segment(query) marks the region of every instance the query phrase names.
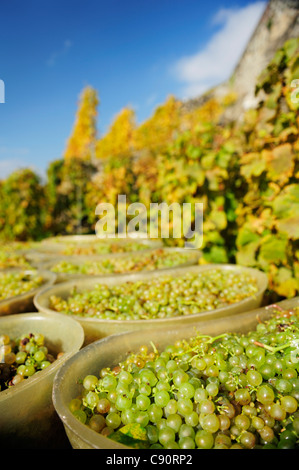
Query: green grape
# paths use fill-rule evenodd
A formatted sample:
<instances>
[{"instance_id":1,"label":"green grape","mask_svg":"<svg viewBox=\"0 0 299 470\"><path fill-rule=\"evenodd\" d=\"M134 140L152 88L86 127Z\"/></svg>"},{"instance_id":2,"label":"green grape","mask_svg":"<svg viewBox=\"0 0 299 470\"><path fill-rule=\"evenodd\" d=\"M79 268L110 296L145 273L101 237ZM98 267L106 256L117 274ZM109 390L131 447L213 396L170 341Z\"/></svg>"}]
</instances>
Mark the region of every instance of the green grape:
<instances>
[{"instance_id":1,"label":"green grape","mask_svg":"<svg viewBox=\"0 0 299 470\"><path fill-rule=\"evenodd\" d=\"M178 399L177 405L178 407L178 412L182 414L184 416L190 414L193 410L193 404L191 400L192 399L183 398L182 399Z\"/></svg>"},{"instance_id":2,"label":"green grape","mask_svg":"<svg viewBox=\"0 0 299 470\"><path fill-rule=\"evenodd\" d=\"M116 399L115 406L118 411L123 411L129 408L131 408L130 407L132 403L132 399L129 397L125 395L118 394L117 398Z\"/></svg>"},{"instance_id":3,"label":"green grape","mask_svg":"<svg viewBox=\"0 0 299 470\"><path fill-rule=\"evenodd\" d=\"M213 434L219 430L220 424L218 416L214 413L211 413L206 415L202 414L199 420L201 425L204 430L209 432Z\"/></svg>"},{"instance_id":4,"label":"green grape","mask_svg":"<svg viewBox=\"0 0 299 470\"><path fill-rule=\"evenodd\" d=\"M107 426L113 429L117 429L120 425L121 423L121 419L120 415L116 412L109 412L107 416L106 417L106 426Z\"/></svg>"},{"instance_id":5,"label":"green grape","mask_svg":"<svg viewBox=\"0 0 299 470\"><path fill-rule=\"evenodd\" d=\"M231 424L231 422L228 416L224 415L225 414L221 414L218 416L219 422L219 428L221 431L225 431L229 429Z\"/></svg>"},{"instance_id":6,"label":"green grape","mask_svg":"<svg viewBox=\"0 0 299 470\"><path fill-rule=\"evenodd\" d=\"M195 442L197 447L203 449L210 449L212 448L214 444L214 440L213 435L212 433L205 430L200 430L196 432L195 437Z\"/></svg>"},{"instance_id":7,"label":"green grape","mask_svg":"<svg viewBox=\"0 0 299 470\"><path fill-rule=\"evenodd\" d=\"M151 403L151 401L149 397L141 394L136 397L136 404L139 410L143 410L143 411L148 409Z\"/></svg>"},{"instance_id":8,"label":"green grape","mask_svg":"<svg viewBox=\"0 0 299 470\"><path fill-rule=\"evenodd\" d=\"M166 417L171 414L176 414L177 410L177 401L174 399L170 399L164 408L164 410Z\"/></svg>"},{"instance_id":9,"label":"green grape","mask_svg":"<svg viewBox=\"0 0 299 470\"><path fill-rule=\"evenodd\" d=\"M153 372L149 370L144 369L144 370L140 372L140 379L142 383L148 384L152 387L158 382L157 378Z\"/></svg>"},{"instance_id":10,"label":"green grape","mask_svg":"<svg viewBox=\"0 0 299 470\"><path fill-rule=\"evenodd\" d=\"M161 390L157 392L154 398L154 400L157 406L163 408L167 405L170 399L170 397L169 393L165 390Z\"/></svg>"},{"instance_id":11,"label":"green grape","mask_svg":"<svg viewBox=\"0 0 299 470\"><path fill-rule=\"evenodd\" d=\"M242 430L246 430L250 427L251 423L251 420L244 414L240 414L235 417L235 425Z\"/></svg>"},{"instance_id":12,"label":"green grape","mask_svg":"<svg viewBox=\"0 0 299 470\"><path fill-rule=\"evenodd\" d=\"M167 422L167 426L173 429L176 433L180 431L179 430L181 426L183 421L181 416L175 413L176 414L171 414L167 417L166 422Z\"/></svg>"},{"instance_id":13,"label":"green grape","mask_svg":"<svg viewBox=\"0 0 299 470\"><path fill-rule=\"evenodd\" d=\"M261 417L255 416L253 416L252 419L251 423L254 428L259 431L265 426L265 422L264 421Z\"/></svg>"},{"instance_id":14,"label":"green grape","mask_svg":"<svg viewBox=\"0 0 299 470\"><path fill-rule=\"evenodd\" d=\"M121 412L121 421L124 425L131 424L135 422L136 414L136 412L130 408L126 409ZM110 407L108 411L107 409L107 413L108 413L110 409Z\"/></svg>"},{"instance_id":15,"label":"green grape","mask_svg":"<svg viewBox=\"0 0 299 470\"><path fill-rule=\"evenodd\" d=\"M230 437L228 435L221 432L218 432L216 436L214 442L215 445L223 445L227 447L225 448L230 448L232 442Z\"/></svg>"},{"instance_id":16,"label":"green grape","mask_svg":"<svg viewBox=\"0 0 299 470\"><path fill-rule=\"evenodd\" d=\"M116 387L117 383L116 378L111 375L107 375L103 378L102 382L103 388L108 391L110 390L114 390Z\"/></svg>"},{"instance_id":17,"label":"green grape","mask_svg":"<svg viewBox=\"0 0 299 470\"><path fill-rule=\"evenodd\" d=\"M205 399L200 402L200 412L204 414L210 414L214 413L215 409L215 405L214 402L208 399Z\"/></svg>"},{"instance_id":18,"label":"green grape","mask_svg":"<svg viewBox=\"0 0 299 470\"><path fill-rule=\"evenodd\" d=\"M46 357L43 351L39 350L37 350L34 354L34 358L37 362L41 362L44 361L45 357Z\"/></svg>"},{"instance_id":19,"label":"green grape","mask_svg":"<svg viewBox=\"0 0 299 470\"><path fill-rule=\"evenodd\" d=\"M298 407L298 403L296 399L293 397L288 395L286 396L281 397L280 401L281 403L281 407L285 412L290 413L294 413L296 412Z\"/></svg>"},{"instance_id":20,"label":"green grape","mask_svg":"<svg viewBox=\"0 0 299 470\"><path fill-rule=\"evenodd\" d=\"M280 393L285 394L290 393L292 390L292 384L286 379L278 379L275 383L275 387Z\"/></svg>"},{"instance_id":21,"label":"green grape","mask_svg":"<svg viewBox=\"0 0 299 470\"><path fill-rule=\"evenodd\" d=\"M254 434L248 431L245 431L241 433L240 438L240 444L244 446L245 448L250 449L254 447L256 442L256 438Z\"/></svg>"},{"instance_id":22,"label":"green grape","mask_svg":"<svg viewBox=\"0 0 299 470\"><path fill-rule=\"evenodd\" d=\"M184 415L185 423L193 427L197 426L199 421L199 417L197 412L193 411L191 413Z\"/></svg>"},{"instance_id":23,"label":"green grape","mask_svg":"<svg viewBox=\"0 0 299 470\"><path fill-rule=\"evenodd\" d=\"M135 423L141 424L139 425L144 428L149 424L149 416L147 412L141 410L135 413Z\"/></svg>"},{"instance_id":24,"label":"green grape","mask_svg":"<svg viewBox=\"0 0 299 470\"><path fill-rule=\"evenodd\" d=\"M263 379L266 380L268 380L269 379L275 375L275 371L274 367L270 364L264 363L259 369L260 374L261 374Z\"/></svg>"},{"instance_id":25,"label":"green grape","mask_svg":"<svg viewBox=\"0 0 299 470\"><path fill-rule=\"evenodd\" d=\"M275 397L273 390L270 386L266 385L262 385L257 389L257 393L256 396L258 401L263 404L267 404L272 403Z\"/></svg>"},{"instance_id":26,"label":"green grape","mask_svg":"<svg viewBox=\"0 0 299 470\"><path fill-rule=\"evenodd\" d=\"M272 418L278 421L283 421L286 417L286 412L279 403L272 403L269 410L269 413Z\"/></svg>"},{"instance_id":27,"label":"green grape","mask_svg":"<svg viewBox=\"0 0 299 470\"><path fill-rule=\"evenodd\" d=\"M85 424L87 420L87 416L85 412L83 410L79 409L73 411L73 415L82 423Z\"/></svg>"},{"instance_id":28,"label":"green grape","mask_svg":"<svg viewBox=\"0 0 299 470\"><path fill-rule=\"evenodd\" d=\"M194 393L194 400L197 404L198 403L208 398L208 391L204 388L197 388Z\"/></svg>"},{"instance_id":29,"label":"green grape","mask_svg":"<svg viewBox=\"0 0 299 470\"><path fill-rule=\"evenodd\" d=\"M214 397L216 397L217 396L219 392L219 388L217 384L213 383L210 383L206 385L206 390L209 396Z\"/></svg>"},{"instance_id":30,"label":"green grape","mask_svg":"<svg viewBox=\"0 0 299 470\"><path fill-rule=\"evenodd\" d=\"M16 355L15 362L18 364L23 364L25 361L27 357L27 356L26 352L22 351L19 351Z\"/></svg>"},{"instance_id":31,"label":"green grape","mask_svg":"<svg viewBox=\"0 0 299 470\"><path fill-rule=\"evenodd\" d=\"M261 373L256 370L249 370L246 375L247 380L250 385L255 387L259 386L263 382L263 378L261 374Z\"/></svg>"},{"instance_id":32,"label":"green grape","mask_svg":"<svg viewBox=\"0 0 299 470\"><path fill-rule=\"evenodd\" d=\"M35 369L33 365L27 365L26 367L25 365L24 376L28 377L32 376L35 372Z\"/></svg>"},{"instance_id":33,"label":"green grape","mask_svg":"<svg viewBox=\"0 0 299 470\"><path fill-rule=\"evenodd\" d=\"M69 404L69 408L72 413L75 411L80 409L81 407L81 401L78 397L77 399L75 398L74 400L73 398Z\"/></svg>"},{"instance_id":34,"label":"green grape","mask_svg":"<svg viewBox=\"0 0 299 470\"><path fill-rule=\"evenodd\" d=\"M178 391L181 397L190 399L194 396L195 390L193 386L190 382L184 382L178 387Z\"/></svg>"},{"instance_id":35,"label":"green grape","mask_svg":"<svg viewBox=\"0 0 299 470\"><path fill-rule=\"evenodd\" d=\"M148 424L146 427L147 436L151 444L154 444L158 442L159 434L157 427L156 427L152 425Z\"/></svg>"},{"instance_id":36,"label":"green grape","mask_svg":"<svg viewBox=\"0 0 299 470\"><path fill-rule=\"evenodd\" d=\"M195 442L193 438L186 436L188 437L183 437L179 439L178 444L180 449L195 449Z\"/></svg>"},{"instance_id":37,"label":"green grape","mask_svg":"<svg viewBox=\"0 0 299 470\"><path fill-rule=\"evenodd\" d=\"M85 395L85 400L86 406L92 409L93 409L98 406L97 405L99 401L99 397L98 397L97 393L90 391Z\"/></svg>"},{"instance_id":38,"label":"green grape","mask_svg":"<svg viewBox=\"0 0 299 470\"><path fill-rule=\"evenodd\" d=\"M91 429L98 433L99 433L102 431L106 424L105 419L102 415L93 415L90 419L88 424Z\"/></svg>"},{"instance_id":39,"label":"green grape","mask_svg":"<svg viewBox=\"0 0 299 470\"><path fill-rule=\"evenodd\" d=\"M162 429L159 430L159 433L158 438L160 443L165 447L166 447L169 442L175 441L175 431L171 428L169 426L165 425Z\"/></svg>"},{"instance_id":40,"label":"green grape","mask_svg":"<svg viewBox=\"0 0 299 470\"><path fill-rule=\"evenodd\" d=\"M118 378L119 382L121 382L127 385L131 383L133 379L132 375L128 372L124 370L122 370L119 375Z\"/></svg>"},{"instance_id":41,"label":"green grape","mask_svg":"<svg viewBox=\"0 0 299 470\"><path fill-rule=\"evenodd\" d=\"M157 405L154 403L153 403L149 406L148 411L148 413L150 420L152 423L156 423L162 418L163 412L162 408Z\"/></svg>"},{"instance_id":42,"label":"green grape","mask_svg":"<svg viewBox=\"0 0 299 470\"><path fill-rule=\"evenodd\" d=\"M189 377L187 373L180 369L173 372L173 382L175 386L179 388L182 384L188 382Z\"/></svg>"},{"instance_id":43,"label":"green grape","mask_svg":"<svg viewBox=\"0 0 299 470\"><path fill-rule=\"evenodd\" d=\"M88 375L84 378L83 382L83 386L86 390L91 391L95 389L98 384L98 379L96 376L92 375Z\"/></svg>"},{"instance_id":44,"label":"green grape","mask_svg":"<svg viewBox=\"0 0 299 470\"><path fill-rule=\"evenodd\" d=\"M299 436L299 417L295 417L293 421L292 426L296 435Z\"/></svg>"}]
</instances>

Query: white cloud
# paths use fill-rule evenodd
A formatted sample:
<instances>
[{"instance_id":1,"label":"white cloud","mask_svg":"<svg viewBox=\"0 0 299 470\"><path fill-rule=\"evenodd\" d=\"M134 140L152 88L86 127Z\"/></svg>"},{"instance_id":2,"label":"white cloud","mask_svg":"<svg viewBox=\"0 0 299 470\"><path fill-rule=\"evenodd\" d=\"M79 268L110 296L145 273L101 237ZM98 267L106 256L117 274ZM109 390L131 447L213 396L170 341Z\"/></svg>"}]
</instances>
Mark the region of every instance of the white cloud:
<instances>
[{"instance_id":1,"label":"white cloud","mask_svg":"<svg viewBox=\"0 0 299 470\"><path fill-rule=\"evenodd\" d=\"M49 67L54 66L58 58L64 55L68 52L72 45L72 42L69 40L65 40L61 49L52 53L50 57L46 62Z\"/></svg>"},{"instance_id":2,"label":"white cloud","mask_svg":"<svg viewBox=\"0 0 299 470\"><path fill-rule=\"evenodd\" d=\"M259 20L266 6L266 2L260 1L240 8L224 8L219 10L212 20L212 25L219 25L220 29L214 34L205 47L194 54L189 56L183 57L176 62L172 70L176 78L184 84L183 94L183 98L191 98L199 95L218 84L229 78L234 69L258 23Z\"/></svg>"}]
</instances>

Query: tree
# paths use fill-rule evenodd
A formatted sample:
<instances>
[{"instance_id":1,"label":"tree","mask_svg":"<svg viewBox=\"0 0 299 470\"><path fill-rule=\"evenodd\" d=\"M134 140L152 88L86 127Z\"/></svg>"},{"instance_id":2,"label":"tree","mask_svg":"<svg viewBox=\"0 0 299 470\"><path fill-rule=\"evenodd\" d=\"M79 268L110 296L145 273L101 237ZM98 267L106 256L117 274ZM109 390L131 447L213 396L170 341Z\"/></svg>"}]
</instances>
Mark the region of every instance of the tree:
<instances>
[{"instance_id":1,"label":"tree","mask_svg":"<svg viewBox=\"0 0 299 470\"><path fill-rule=\"evenodd\" d=\"M38 176L30 168L13 172L8 178L1 183L0 190L0 220L1 238L8 240L16 240L23 241L31 239L41 239L44 235L45 203L45 198L44 189Z\"/></svg>"},{"instance_id":2,"label":"tree","mask_svg":"<svg viewBox=\"0 0 299 470\"><path fill-rule=\"evenodd\" d=\"M95 148L97 137L97 107L99 102L97 92L92 87L88 86L81 93L78 112L72 134L68 140L66 149L64 155L66 161L77 159L83 161L89 161L93 159L95 152Z\"/></svg>"},{"instance_id":3,"label":"tree","mask_svg":"<svg viewBox=\"0 0 299 470\"><path fill-rule=\"evenodd\" d=\"M119 156L121 155L125 156L131 153L133 148L133 142L135 127L135 114L133 110L129 108L125 108L118 113L107 134L97 141L96 150L96 156L101 159L109 157Z\"/></svg>"},{"instance_id":4,"label":"tree","mask_svg":"<svg viewBox=\"0 0 299 470\"><path fill-rule=\"evenodd\" d=\"M180 129L180 122L181 102L172 96L169 96L165 103L162 105L157 107L152 117L151 117L137 128L134 137L134 146L136 150L141 151L145 150L152 152L158 151L165 148L170 142L172 142L175 136Z\"/></svg>"}]
</instances>

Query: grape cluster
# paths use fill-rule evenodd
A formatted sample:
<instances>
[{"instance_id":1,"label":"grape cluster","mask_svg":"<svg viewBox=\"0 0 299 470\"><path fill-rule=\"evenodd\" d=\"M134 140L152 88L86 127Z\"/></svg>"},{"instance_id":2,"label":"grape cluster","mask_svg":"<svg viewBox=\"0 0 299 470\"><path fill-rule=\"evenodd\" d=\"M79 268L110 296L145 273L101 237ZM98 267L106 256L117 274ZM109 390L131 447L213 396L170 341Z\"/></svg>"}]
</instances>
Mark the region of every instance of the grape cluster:
<instances>
[{"instance_id":1,"label":"grape cluster","mask_svg":"<svg viewBox=\"0 0 299 470\"><path fill-rule=\"evenodd\" d=\"M134 252L143 250L148 249L148 245L139 241L134 240L122 242L123 238L119 241L109 242L98 240L84 244L68 242L66 247L62 249L61 254L66 255L91 255L95 254L116 253Z\"/></svg>"},{"instance_id":2,"label":"grape cluster","mask_svg":"<svg viewBox=\"0 0 299 470\"><path fill-rule=\"evenodd\" d=\"M144 433L144 442L149 448L184 449L228 449L277 448L282 449L299 447L299 379L298 375L299 365L298 349L299 341L299 307L292 311L275 312L269 320L258 323L257 328L246 334L225 333L218 336L198 335L192 338L178 341L164 348L163 352L158 352L154 344L141 346L139 352L128 355L127 359L114 367L104 367L97 375L86 375L82 381L82 393L68 404L77 419L99 433L114 439L129 425L138 425Z\"/></svg>"},{"instance_id":3,"label":"grape cluster","mask_svg":"<svg viewBox=\"0 0 299 470\"><path fill-rule=\"evenodd\" d=\"M24 255L23 255L19 253L5 250L0 248L0 269L6 269L10 268L19 267L29 269L31 268L30 264Z\"/></svg>"},{"instance_id":4,"label":"grape cluster","mask_svg":"<svg viewBox=\"0 0 299 470\"><path fill-rule=\"evenodd\" d=\"M24 380L32 376L37 372L46 368L57 359L59 359L63 354L61 351L56 357L50 353L45 343L44 335L40 333L30 334L25 334L16 339L12 339L6 334L2 334L0 337L0 391L4 390L10 387L18 384Z\"/></svg>"},{"instance_id":5,"label":"grape cluster","mask_svg":"<svg viewBox=\"0 0 299 470\"><path fill-rule=\"evenodd\" d=\"M43 278L38 274L34 272L26 273L26 271L10 272L0 272L0 301L9 298L23 294L39 287L43 284Z\"/></svg>"},{"instance_id":6,"label":"grape cluster","mask_svg":"<svg viewBox=\"0 0 299 470\"><path fill-rule=\"evenodd\" d=\"M236 272L217 269L211 269L200 272L190 273L174 277L168 276L158 276L150 280L142 281L129 281L113 286L108 286L103 283L88 291L78 293L75 288L67 299L52 295L50 299L51 308L61 313L92 317L100 319L121 320L140 320L164 318L195 314L203 311L212 310L232 304L254 295L257 291L257 284L255 279L245 271Z\"/></svg>"},{"instance_id":7,"label":"grape cluster","mask_svg":"<svg viewBox=\"0 0 299 470\"><path fill-rule=\"evenodd\" d=\"M80 264L64 260L57 263L51 269L53 272L60 273L79 274L84 275L95 275L146 271L174 267L193 260L194 258L194 252L187 250L185 252L169 251L162 248L153 251L147 254L133 254L127 258L111 258L95 261L86 261Z\"/></svg>"}]
</instances>

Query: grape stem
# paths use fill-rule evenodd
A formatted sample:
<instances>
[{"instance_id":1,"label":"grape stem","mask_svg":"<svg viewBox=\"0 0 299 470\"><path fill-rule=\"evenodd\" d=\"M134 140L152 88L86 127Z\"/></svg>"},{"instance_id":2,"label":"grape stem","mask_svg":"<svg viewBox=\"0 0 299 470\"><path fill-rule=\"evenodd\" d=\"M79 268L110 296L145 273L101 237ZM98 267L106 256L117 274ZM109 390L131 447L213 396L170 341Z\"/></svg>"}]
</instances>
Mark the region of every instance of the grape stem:
<instances>
[{"instance_id":1,"label":"grape stem","mask_svg":"<svg viewBox=\"0 0 299 470\"><path fill-rule=\"evenodd\" d=\"M159 353L158 352L157 348L156 347L152 341L150 341L150 343L153 349L155 354Z\"/></svg>"},{"instance_id":2,"label":"grape stem","mask_svg":"<svg viewBox=\"0 0 299 470\"><path fill-rule=\"evenodd\" d=\"M284 344L275 348L271 346L265 344L258 341L254 341L254 343L252 343L256 345L264 348L268 350L272 353L275 354L273 353L279 352L279 351L292 346L290 342Z\"/></svg>"},{"instance_id":3,"label":"grape stem","mask_svg":"<svg viewBox=\"0 0 299 470\"><path fill-rule=\"evenodd\" d=\"M267 310L271 308L276 308L280 311L282 312L285 310L281 308L282 307L276 304L272 304L270 305L265 307L266 311Z\"/></svg>"}]
</instances>

